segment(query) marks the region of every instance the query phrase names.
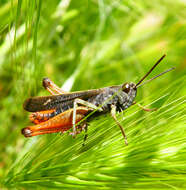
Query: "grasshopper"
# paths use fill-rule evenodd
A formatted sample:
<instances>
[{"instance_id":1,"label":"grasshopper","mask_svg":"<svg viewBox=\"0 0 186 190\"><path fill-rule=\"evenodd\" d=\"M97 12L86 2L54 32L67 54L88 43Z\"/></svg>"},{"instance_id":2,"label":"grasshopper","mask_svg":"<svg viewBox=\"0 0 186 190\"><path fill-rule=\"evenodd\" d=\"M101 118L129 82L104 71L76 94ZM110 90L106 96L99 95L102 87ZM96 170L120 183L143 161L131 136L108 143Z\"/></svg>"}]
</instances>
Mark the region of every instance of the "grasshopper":
<instances>
[{"instance_id":1,"label":"grasshopper","mask_svg":"<svg viewBox=\"0 0 186 190\"><path fill-rule=\"evenodd\" d=\"M136 96L137 90L139 87L172 70L175 68L171 68L161 73L145 82L143 82L144 80L154 69L163 59L165 56L164 54L147 73L141 78L137 84L131 82L118 85L101 88L82 91L70 92L66 92L53 83L50 79L46 78L43 79L43 87L52 95L48 96L34 97L29 98L25 101L23 106L26 111L33 112L30 116L30 120L36 125L27 127L22 129L22 134L26 137L30 137L43 134L60 132L64 133L72 128L73 129L70 134L74 137L83 130L87 130L87 123L85 119L87 115L91 117L94 116L110 112L111 116L116 122L120 129L125 141L126 146L128 144L126 135L124 130L122 126L116 117L116 113L124 110L136 103L134 100ZM148 109L138 104L143 110L148 111L154 111L154 109Z\"/></svg>"}]
</instances>

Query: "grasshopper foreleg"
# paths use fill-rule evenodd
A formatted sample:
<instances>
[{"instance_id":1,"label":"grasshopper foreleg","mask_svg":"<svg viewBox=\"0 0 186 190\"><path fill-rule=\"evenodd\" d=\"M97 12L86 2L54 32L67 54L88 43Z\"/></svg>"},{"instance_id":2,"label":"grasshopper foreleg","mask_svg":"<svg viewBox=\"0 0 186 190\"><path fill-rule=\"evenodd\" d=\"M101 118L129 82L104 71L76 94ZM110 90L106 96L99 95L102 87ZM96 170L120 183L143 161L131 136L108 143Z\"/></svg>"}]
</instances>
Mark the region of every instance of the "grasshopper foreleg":
<instances>
[{"instance_id":1,"label":"grasshopper foreleg","mask_svg":"<svg viewBox=\"0 0 186 190\"><path fill-rule=\"evenodd\" d=\"M119 127L121 131L125 141L125 144L128 145L128 143L126 135L124 130L122 126L118 120L117 121L116 114L116 106L115 105L111 105L111 115L112 117L115 121Z\"/></svg>"},{"instance_id":2,"label":"grasshopper foreleg","mask_svg":"<svg viewBox=\"0 0 186 190\"><path fill-rule=\"evenodd\" d=\"M151 109L143 107L141 104L135 102L134 101L132 105L136 104L136 105L142 109L142 110L150 112L151 111L157 111L157 108L153 108Z\"/></svg>"}]
</instances>

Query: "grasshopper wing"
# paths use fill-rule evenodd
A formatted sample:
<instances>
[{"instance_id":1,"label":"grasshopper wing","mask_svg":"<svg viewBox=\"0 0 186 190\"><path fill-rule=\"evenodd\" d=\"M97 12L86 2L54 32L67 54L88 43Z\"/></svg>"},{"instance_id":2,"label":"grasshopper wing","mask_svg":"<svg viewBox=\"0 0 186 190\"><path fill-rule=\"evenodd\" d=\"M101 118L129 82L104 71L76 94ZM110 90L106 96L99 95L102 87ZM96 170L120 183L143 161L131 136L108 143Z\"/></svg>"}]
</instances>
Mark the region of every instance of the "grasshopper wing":
<instances>
[{"instance_id":1,"label":"grasshopper wing","mask_svg":"<svg viewBox=\"0 0 186 190\"><path fill-rule=\"evenodd\" d=\"M106 89L104 88L99 88L101 89L96 89L84 91L80 91L69 93L68 93L57 95L46 96L34 97L29 98L24 102L23 107L24 109L30 112L34 112L47 110L54 109L60 106L72 105L74 100L74 99L79 98L85 100L102 92Z\"/></svg>"}]
</instances>

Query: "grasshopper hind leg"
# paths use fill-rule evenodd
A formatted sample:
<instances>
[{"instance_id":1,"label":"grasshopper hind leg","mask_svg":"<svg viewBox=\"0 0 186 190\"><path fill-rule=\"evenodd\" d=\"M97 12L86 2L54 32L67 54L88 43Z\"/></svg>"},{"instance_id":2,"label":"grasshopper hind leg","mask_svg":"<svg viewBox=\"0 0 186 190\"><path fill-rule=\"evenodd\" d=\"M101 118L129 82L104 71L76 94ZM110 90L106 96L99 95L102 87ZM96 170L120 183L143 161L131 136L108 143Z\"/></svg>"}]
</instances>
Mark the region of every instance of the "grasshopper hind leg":
<instances>
[{"instance_id":1,"label":"grasshopper hind leg","mask_svg":"<svg viewBox=\"0 0 186 190\"><path fill-rule=\"evenodd\" d=\"M55 110L56 112L55 108L54 110L50 110L44 111L34 112L29 115L29 117L30 121L34 123L34 124L38 124L48 120L52 117L56 115ZM60 88L52 81L49 78L45 77L47 78L43 78L42 84L43 86L51 95L62 94L67 93Z\"/></svg>"},{"instance_id":2,"label":"grasshopper hind leg","mask_svg":"<svg viewBox=\"0 0 186 190\"><path fill-rule=\"evenodd\" d=\"M65 94L66 92L60 88L52 81L48 78L46 77L47 78L43 78L43 83L42 84L45 89L51 94L53 95L60 94Z\"/></svg>"},{"instance_id":3,"label":"grasshopper hind leg","mask_svg":"<svg viewBox=\"0 0 186 190\"><path fill-rule=\"evenodd\" d=\"M35 112L31 113L29 116L30 121L34 123L34 124L38 124L48 120L52 117L56 115L55 110L55 109L51 110ZM53 82L48 78L43 78L42 86L43 84L43 86L51 95L62 94L67 93L64 91L60 88Z\"/></svg>"}]
</instances>

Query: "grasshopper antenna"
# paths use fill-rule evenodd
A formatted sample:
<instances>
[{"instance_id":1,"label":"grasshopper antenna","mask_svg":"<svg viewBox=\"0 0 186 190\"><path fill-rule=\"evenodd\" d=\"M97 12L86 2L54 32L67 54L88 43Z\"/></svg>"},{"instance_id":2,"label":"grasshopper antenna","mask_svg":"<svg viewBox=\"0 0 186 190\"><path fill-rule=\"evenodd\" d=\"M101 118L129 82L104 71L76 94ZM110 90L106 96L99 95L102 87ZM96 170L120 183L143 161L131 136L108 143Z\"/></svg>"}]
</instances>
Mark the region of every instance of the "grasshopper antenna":
<instances>
[{"instance_id":1,"label":"grasshopper antenna","mask_svg":"<svg viewBox=\"0 0 186 190\"><path fill-rule=\"evenodd\" d=\"M176 68L174 67L171 68L159 74L152 78L137 86L137 88L147 83L148 83L153 80L157 78L170 71Z\"/></svg>"},{"instance_id":2,"label":"grasshopper antenna","mask_svg":"<svg viewBox=\"0 0 186 190\"><path fill-rule=\"evenodd\" d=\"M150 74L159 63L163 60L166 55L164 54L155 64L142 78L140 81L139 79L139 81L136 85L136 87L139 87L139 83L140 85L142 81Z\"/></svg>"}]
</instances>

